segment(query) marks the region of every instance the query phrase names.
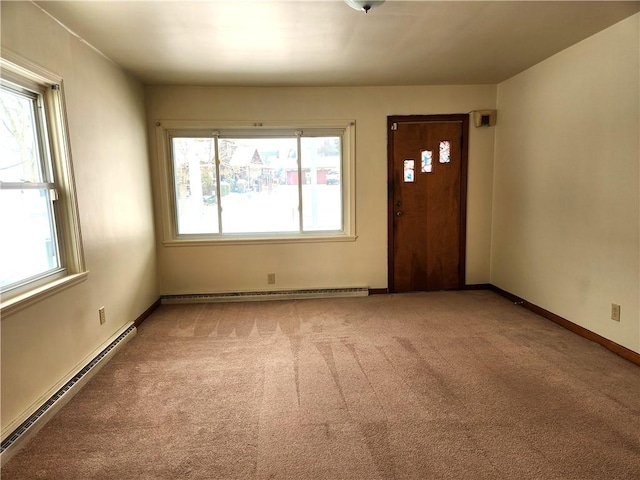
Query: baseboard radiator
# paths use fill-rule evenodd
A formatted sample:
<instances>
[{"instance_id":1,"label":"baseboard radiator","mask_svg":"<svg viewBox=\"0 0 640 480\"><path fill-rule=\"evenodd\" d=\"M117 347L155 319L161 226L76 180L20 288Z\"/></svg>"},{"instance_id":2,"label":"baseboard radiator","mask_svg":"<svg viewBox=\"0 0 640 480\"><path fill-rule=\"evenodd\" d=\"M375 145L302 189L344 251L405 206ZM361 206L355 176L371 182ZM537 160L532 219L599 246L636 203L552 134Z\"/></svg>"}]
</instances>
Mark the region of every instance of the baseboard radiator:
<instances>
[{"instance_id":1,"label":"baseboard radiator","mask_svg":"<svg viewBox=\"0 0 640 480\"><path fill-rule=\"evenodd\" d=\"M348 288L336 288L314 289L261 291L235 292L196 294L162 295L161 300L162 304L206 303L231 302L280 300L295 299L330 298L368 296L369 292L368 287L350 287Z\"/></svg>"},{"instance_id":2,"label":"baseboard radiator","mask_svg":"<svg viewBox=\"0 0 640 480\"><path fill-rule=\"evenodd\" d=\"M54 415L65 404L88 382L90 378L98 372L116 352L120 348L136 334L136 327L132 323L96 355L32 414L3 440L0 445L0 453L1 461L0 465L4 465L9 459L17 453L19 449L43 427Z\"/></svg>"}]
</instances>

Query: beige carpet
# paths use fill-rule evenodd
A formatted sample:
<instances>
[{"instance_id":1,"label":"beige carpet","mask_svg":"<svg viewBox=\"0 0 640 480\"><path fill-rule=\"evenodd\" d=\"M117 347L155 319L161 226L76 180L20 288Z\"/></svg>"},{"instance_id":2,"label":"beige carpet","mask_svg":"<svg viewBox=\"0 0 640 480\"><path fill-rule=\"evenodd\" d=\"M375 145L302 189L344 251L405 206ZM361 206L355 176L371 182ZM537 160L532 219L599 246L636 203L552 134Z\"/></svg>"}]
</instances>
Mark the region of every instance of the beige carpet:
<instances>
[{"instance_id":1,"label":"beige carpet","mask_svg":"<svg viewBox=\"0 0 640 480\"><path fill-rule=\"evenodd\" d=\"M176 306L162 306L141 327L137 336L2 470L2 479L569 479L640 479L640 368L602 348L487 291L458 292L374 296L365 298Z\"/></svg>"}]
</instances>

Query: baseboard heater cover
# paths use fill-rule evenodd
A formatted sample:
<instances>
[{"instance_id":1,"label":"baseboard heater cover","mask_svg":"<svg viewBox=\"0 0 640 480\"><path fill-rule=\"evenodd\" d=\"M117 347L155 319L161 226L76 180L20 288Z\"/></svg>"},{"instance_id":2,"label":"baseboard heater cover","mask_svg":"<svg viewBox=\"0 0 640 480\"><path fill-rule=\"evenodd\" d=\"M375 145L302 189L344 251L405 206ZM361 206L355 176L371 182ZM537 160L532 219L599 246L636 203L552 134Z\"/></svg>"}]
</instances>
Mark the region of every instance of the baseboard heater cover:
<instances>
[{"instance_id":1,"label":"baseboard heater cover","mask_svg":"<svg viewBox=\"0 0 640 480\"><path fill-rule=\"evenodd\" d=\"M369 296L369 291L368 287L351 287L347 288L306 289L296 290L255 291L251 292L235 292L196 294L162 295L161 300L162 304L201 303L233 302L250 301L261 301L295 299L329 298L364 296Z\"/></svg>"},{"instance_id":2,"label":"baseboard heater cover","mask_svg":"<svg viewBox=\"0 0 640 480\"><path fill-rule=\"evenodd\" d=\"M12 446L16 447L18 443L36 433L46 422L45 417L62 407L67 402L77 393L79 387L89 379L97 371L96 367L109 356L113 355L115 347L124 346L125 340L129 340L136 332L136 327L132 324L97 355L44 403L36 411L1 442L0 447L0 454L2 457L2 465L18 451L11 448L12 454L8 451ZM76 390L70 392L75 386ZM38 428L33 427L38 424Z\"/></svg>"}]
</instances>

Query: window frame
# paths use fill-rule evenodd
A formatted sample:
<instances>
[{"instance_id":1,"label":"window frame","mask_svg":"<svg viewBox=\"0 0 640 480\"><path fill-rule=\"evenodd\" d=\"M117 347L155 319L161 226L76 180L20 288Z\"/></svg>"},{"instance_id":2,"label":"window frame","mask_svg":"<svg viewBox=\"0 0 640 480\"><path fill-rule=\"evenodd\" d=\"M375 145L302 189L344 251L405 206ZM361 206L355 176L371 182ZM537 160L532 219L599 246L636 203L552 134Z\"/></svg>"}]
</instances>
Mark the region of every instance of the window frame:
<instances>
[{"instance_id":1,"label":"window frame","mask_svg":"<svg viewBox=\"0 0 640 480\"><path fill-rule=\"evenodd\" d=\"M49 165L41 165L50 172L44 173L40 183L31 184L28 188L49 188L52 196L51 217L57 243L59 267L13 284L1 291L0 313L4 317L86 279L88 275L85 266L76 193L66 115L63 78L25 59L4 47L0 59L0 76L3 83L7 83L10 89L31 92L41 100L42 113L34 116L42 118L37 122L45 122L38 125L38 140L41 153L49 158ZM5 182L2 188L8 187L14 189L20 186Z\"/></svg>"},{"instance_id":2,"label":"window frame","mask_svg":"<svg viewBox=\"0 0 640 480\"><path fill-rule=\"evenodd\" d=\"M155 122L156 132L156 143L161 194L161 206L162 242L164 246L181 246L251 244L355 241L357 237L355 230L355 120L338 120L318 122L301 121L281 122L235 122L213 121L159 120ZM233 233L211 234L178 234L177 219L177 207L175 201L175 181L171 151L171 138L188 136L209 138L216 136L220 138L261 137L295 136L291 133L307 130L308 136L321 136L323 132L334 135L341 131L342 149L342 185L342 231L315 231L284 233Z\"/></svg>"}]
</instances>

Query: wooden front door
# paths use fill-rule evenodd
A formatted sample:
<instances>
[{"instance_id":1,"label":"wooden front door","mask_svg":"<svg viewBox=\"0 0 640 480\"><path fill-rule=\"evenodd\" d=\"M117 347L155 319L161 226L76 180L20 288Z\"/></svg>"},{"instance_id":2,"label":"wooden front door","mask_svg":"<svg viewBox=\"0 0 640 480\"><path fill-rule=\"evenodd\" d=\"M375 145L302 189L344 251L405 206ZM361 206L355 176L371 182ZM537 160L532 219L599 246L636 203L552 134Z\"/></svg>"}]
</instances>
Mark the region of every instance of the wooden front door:
<instances>
[{"instance_id":1,"label":"wooden front door","mask_svg":"<svg viewBox=\"0 0 640 480\"><path fill-rule=\"evenodd\" d=\"M388 116L388 160L389 182L388 212L389 220L389 292L425 291L459 289L465 285L466 190L468 129L468 115L440 115L436 116Z\"/></svg>"}]
</instances>

